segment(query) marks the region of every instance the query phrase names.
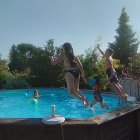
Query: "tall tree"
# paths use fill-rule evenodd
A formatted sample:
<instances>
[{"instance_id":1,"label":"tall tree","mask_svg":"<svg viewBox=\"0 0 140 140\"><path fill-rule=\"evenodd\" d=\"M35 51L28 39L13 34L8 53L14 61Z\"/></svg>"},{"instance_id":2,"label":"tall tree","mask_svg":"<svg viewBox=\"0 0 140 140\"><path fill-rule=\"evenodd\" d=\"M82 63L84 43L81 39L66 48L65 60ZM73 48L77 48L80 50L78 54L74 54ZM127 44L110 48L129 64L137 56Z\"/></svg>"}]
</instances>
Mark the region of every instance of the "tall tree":
<instances>
[{"instance_id":1,"label":"tall tree","mask_svg":"<svg viewBox=\"0 0 140 140\"><path fill-rule=\"evenodd\" d=\"M17 46L13 45L10 50L9 59L10 59L9 66L10 70L16 70L20 72L23 72L28 66L29 68L29 61L33 56L34 54L35 56L36 48L36 47L31 44L27 44L23 43L18 45Z\"/></svg>"},{"instance_id":2,"label":"tall tree","mask_svg":"<svg viewBox=\"0 0 140 140\"><path fill-rule=\"evenodd\" d=\"M1 58L1 54L0 57L0 68L8 67L7 66L7 60Z\"/></svg>"},{"instance_id":3,"label":"tall tree","mask_svg":"<svg viewBox=\"0 0 140 140\"><path fill-rule=\"evenodd\" d=\"M50 61L49 56L56 56L56 57L60 55L61 49L60 47L54 47L54 41L55 40L51 39L47 41L47 45L44 46L44 50L41 52L38 51L38 52L39 53L32 57L30 65L31 67L31 71L30 76L33 77L34 86L52 86L50 87L63 86L64 84L64 77L63 66L64 65L60 64L53 66Z\"/></svg>"},{"instance_id":4,"label":"tall tree","mask_svg":"<svg viewBox=\"0 0 140 140\"><path fill-rule=\"evenodd\" d=\"M99 57L99 55L96 48L91 48L91 47L85 51L85 55L80 55L79 57L83 65L85 71L87 75L87 77L90 77L96 74L97 72L97 61Z\"/></svg>"},{"instance_id":5,"label":"tall tree","mask_svg":"<svg viewBox=\"0 0 140 140\"><path fill-rule=\"evenodd\" d=\"M122 12L119 19L119 26L116 30L117 36L116 34L114 43L109 43L109 47L113 49L114 51L114 55L112 56L116 59L119 59L121 64L126 65L124 66L128 66L129 62L130 62L130 58L136 55L139 43L138 39L134 36L136 36L136 33L132 30L132 26L131 26L128 24L129 20L129 15L128 17L126 10L125 12L125 7L124 9L123 7Z\"/></svg>"},{"instance_id":6,"label":"tall tree","mask_svg":"<svg viewBox=\"0 0 140 140\"><path fill-rule=\"evenodd\" d=\"M46 74L48 82L50 86L56 86L60 85L63 86L64 84L64 75L63 68L64 68L62 63L58 64L53 66L50 61L49 58L49 56L53 56L58 57L60 54L62 50L62 48L60 47L55 47L54 44L54 39L51 39L47 41L47 45L45 47L45 51L47 58L46 60L48 61L47 64L48 64L46 68Z\"/></svg>"}]
</instances>

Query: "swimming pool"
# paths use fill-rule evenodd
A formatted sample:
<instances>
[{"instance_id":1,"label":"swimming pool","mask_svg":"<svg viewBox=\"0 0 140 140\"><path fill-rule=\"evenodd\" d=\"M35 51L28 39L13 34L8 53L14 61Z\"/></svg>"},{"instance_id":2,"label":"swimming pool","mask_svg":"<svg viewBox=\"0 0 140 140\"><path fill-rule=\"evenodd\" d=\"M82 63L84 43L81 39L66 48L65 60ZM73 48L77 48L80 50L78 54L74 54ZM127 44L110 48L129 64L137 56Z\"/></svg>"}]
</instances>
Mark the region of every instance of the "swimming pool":
<instances>
[{"instance_id":1,"label":"swimming pool","mask_svg":"<svg viewBox=\"0 0 140 140\"><path fill-rule=\"evenodd\" d=\"M69 97L66 89L38 89L41 95L41 97L38 102L38 104L34 104L31 100L33 93L34 89L30 90L10 90L0 91L0 140L9 140L13 139L14 140L18 139L35 140L41 139L42 140L48 139L67 140L77 140L75 139L82 140L101 140L105 139L108 140L125 139L136 140L140 139L140 133L139 135L140 125L140 103L138 102L132 104L127 106L120 106L119 104L118 95L117 97L110 95L103 95L104 99L109 105L109 110L101 109L97 103L95 106L95 110L93 113L89 108L85 109L80 101L79 101ZM47 125L42 122L42 116L43 117L51 113L51 104L56 104L56 112L65 116L66 117L65 122L59 125ZM88 98L89 102L91 101L93 97L89 91L83 91L84 95ZM35 118L40 116L41 118Z\"/></svg>"},{"instance_id":2,"label":"swimming pool","mask_svg":"<svg viewBox=\"0 0 140 140\"><path fill-rule=\"evenodd\" d=\"M41 118L50 114L51 114L52 110L51 109L51 105L54 104L56 105L56 114L58 114L62 115L66 118L89 118L94 117L120 108L123 107L119 105L119 100L118 96L115 96L103 94L103 98L106 103L108 104L109 108L108 110L104 109L101 108L99 103L95 104L94 111L89 108L91 107L84 108L84 107L81 101L70 97L68 94L67 89L50 89L46 88L48 89L38 89L40 96L37 103L32 101L32 97L33 95L34 89L14 90L8 90L0 91L0 118ZM92 92L88 91L82 91L90 103L92 101L93 97Z\"/></svg>"}]
</instances>

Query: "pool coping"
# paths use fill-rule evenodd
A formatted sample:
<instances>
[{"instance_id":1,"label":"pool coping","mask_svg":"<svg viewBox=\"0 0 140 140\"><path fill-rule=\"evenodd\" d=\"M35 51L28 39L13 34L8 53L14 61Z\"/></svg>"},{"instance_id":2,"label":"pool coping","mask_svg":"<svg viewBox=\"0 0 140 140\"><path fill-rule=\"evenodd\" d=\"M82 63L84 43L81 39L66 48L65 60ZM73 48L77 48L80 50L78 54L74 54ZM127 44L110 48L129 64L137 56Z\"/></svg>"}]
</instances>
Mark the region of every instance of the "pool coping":
<instances>
[{"instance_id":1,"label":"pool coping","mask_svg":"<svg viewBox=\"0 0 140 140\"><path fill-rule=\"evenodd\" d=\"M114 119L122 117L132 112L134 112L140 110L140 102L135 102L137 103L134 103L129 106L119 109L106 113L103 114L98 116L86 119L66 118L65 122L64 122L60 125L94 125L96 126L101 125L110 121ZM0 118L0 125L23 125L21 126L26 125L47 125L42 122L42 118Z\"/></svg>"}]
</instances>

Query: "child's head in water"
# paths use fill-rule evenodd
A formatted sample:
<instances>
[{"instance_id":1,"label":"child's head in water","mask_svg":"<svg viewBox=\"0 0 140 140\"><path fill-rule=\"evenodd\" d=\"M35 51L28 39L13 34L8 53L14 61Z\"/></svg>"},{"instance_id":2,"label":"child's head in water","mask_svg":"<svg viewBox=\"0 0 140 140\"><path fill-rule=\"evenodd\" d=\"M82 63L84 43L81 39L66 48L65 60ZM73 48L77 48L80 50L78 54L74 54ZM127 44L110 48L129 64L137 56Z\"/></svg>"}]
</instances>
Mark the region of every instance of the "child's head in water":
<instances>
[{"instance_id":1,"label":"child's head in water","mask_svg":"<svg viewBox=\"0 0 140 140\"><path fill-rule=\"evenodd\" d=\"M39 96L39 94L37 90L34 90L34 98L38 98Z\"/></svg>"}]
</instances>

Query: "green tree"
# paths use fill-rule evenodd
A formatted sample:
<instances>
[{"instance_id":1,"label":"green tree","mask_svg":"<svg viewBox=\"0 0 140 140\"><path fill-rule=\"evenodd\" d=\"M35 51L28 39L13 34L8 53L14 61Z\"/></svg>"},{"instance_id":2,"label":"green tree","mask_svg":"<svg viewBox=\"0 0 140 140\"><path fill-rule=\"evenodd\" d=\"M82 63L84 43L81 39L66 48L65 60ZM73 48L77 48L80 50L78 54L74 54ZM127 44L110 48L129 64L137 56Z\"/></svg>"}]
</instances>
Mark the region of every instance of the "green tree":
<instances>
[{"instance_id":1,"label":"green tree","mask_svg":"<svg viewBox=\"0 0 140 140\"><path fill-rule=\"evenodd\" d=\"M34 56L36 51L36 47L31 44L27 44L23 43L18 45L17 46L13 45L10 50L9 58L10 62L9 63L9 67L11 71L16 71L14 70L21 72L22 72L27 68L29 67L29 60Z\"/></svg>"},{"instance_id":2,"label":"green tree","mask_svg":"<svg viewBox=\"0 0 140 140\"><path fill-rule=\"evenodd\" d=\"M53 66L50 61L49 56L53 56L58 57L62 51L62 47L55 47L54 44L54 39L51 39L47 41L47 45L45 47L45 51L47 58L46 57L47 62L47 66L46 73L47 79L50 86L63 86L64 84L64 73L63 71L64 67L62 63L58 64Z\"/></svg>"},{"instance_id":3,"label":"green tree","mask_svg":"<svg viewBox=\"0 0 140 140\"><path fill-rule=\"evenodd\" d=\"M101 59L98 59L97 68L97 72L96 70L97 75L101 77L101 78L105 78L106 77L105 68L104 70L104 65L105 61L104 63L105 60L103 58L99 58Z\"/></svg>"},{"instance_id":4,"label":"green tree","mask_svg":"<svg viewBox=\"0 0 140 140\"><path fill-rule=\"evenodd\" d=\"M114 43L109 43L109 47L113 49L114 51L114 55L112 56L116 59L119 59L121 64L126 65L124 66L128 66L129 62L130 62L129 58L134 56L136 55L139 43L137 38L135 37L136 33L132 30L132 26L131 26L128 24L129 20L129 15L128 17L126 10L125 12L125 7L124 9L123 7L122 12L119 19L119 26L116 31L117 35L116 34Z\"/></svg>"},{"instance_id":5,"label":"green tree","mask_svg":"<svg viewBox=\"0 0 140 140\"><path fill-rule=\"evenodd\" d=\"M7 67L7 60L1 58L1 54L0 57L0 68L4 68Z\"/></svg>"},{"instance_id":6,"label":"green tree","mask_svg":"<svg viewBox=\"0 0 140 140\"><path fill-rule=\"evenodd\" d=\"M79 57L81 61L81 62L83 65L85 71L87 75L87 77L90 77L96 74L97 72L97 63L99 56L96 48L91 48L91 47L85 51L85 55L80 55Z\"/></svg>"},{"instance_id":7,"label":"green tree","mask_svg":"<svg viewBox=\"0 0 140 140\"><path fill-rule=\"evenodd\" d=\"M7 60L3 59L1 59L1 54L0 57L0 90L2 88L5 83L7 78L8 78L13 74L10 74L10 71L9 73L7 68L6 70L7 66Z\"/></svg>"},{"instance_id":8,"label":"green tree","mask_svg":"<svg viewBox=\"0 0 140 140\"><path fill-rule=\"evenodd\" d=\"M54 41L55 40L51 39L47 41L47 45L45 45L43 50L42 51L38 51L38 53L32 57L30 64L31 70L30 76L30 80L31 80L34 86L47 86L51 87L62 86L64 83L64 79L63 66L64 65L60 64L53 66L50 62L49 56L53 56L52 55L57 57L60 53L61 52L61 48L59 47L54 47Z\"/></svg>"},{"instance_id":9,"label":"green tree","mask_svg":"<svg viewBox=\"0 0 140 140\"><path fill-rule=\"evenodd\" d=\"M7 80L13 77L13 74L11 73L7 70L1 70L0 73L0 89L4 87L6 83L6 79Z\"/></svg>"},{"instance_id":10,"label":"green tree","mask_svg":"<svg viewBox=\"0 0 140 140\"><path fill-rule=\"evenodd\" d=\"M132 58L131 63L131 65L135 67L140 67L140 53L138 53Z\"/></svg>"}]
</instances>

